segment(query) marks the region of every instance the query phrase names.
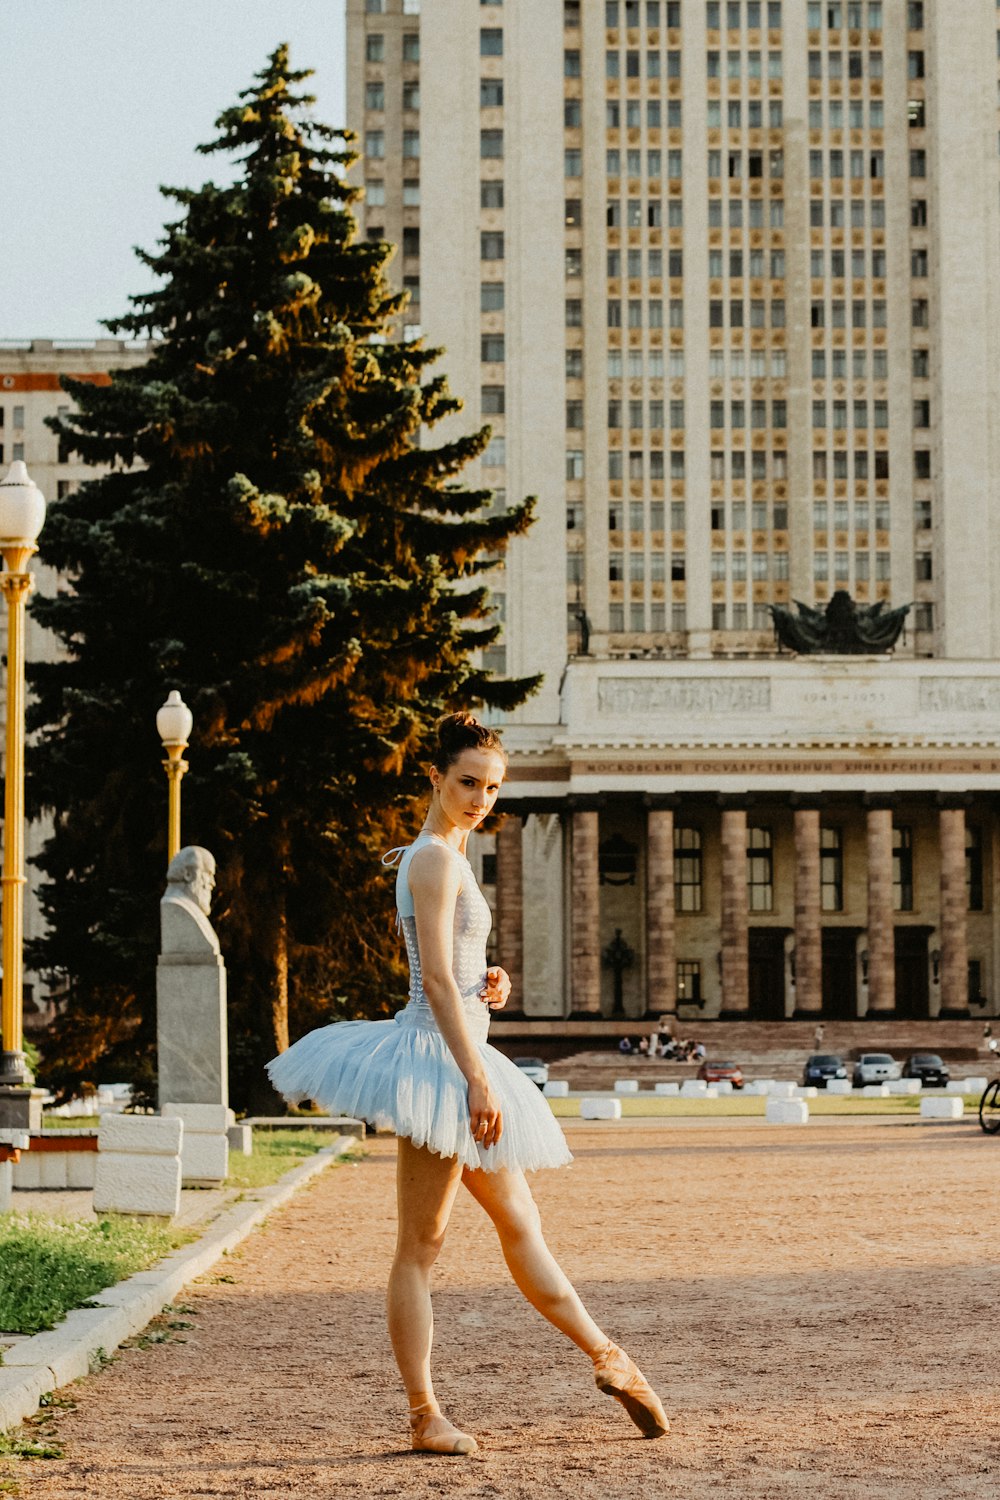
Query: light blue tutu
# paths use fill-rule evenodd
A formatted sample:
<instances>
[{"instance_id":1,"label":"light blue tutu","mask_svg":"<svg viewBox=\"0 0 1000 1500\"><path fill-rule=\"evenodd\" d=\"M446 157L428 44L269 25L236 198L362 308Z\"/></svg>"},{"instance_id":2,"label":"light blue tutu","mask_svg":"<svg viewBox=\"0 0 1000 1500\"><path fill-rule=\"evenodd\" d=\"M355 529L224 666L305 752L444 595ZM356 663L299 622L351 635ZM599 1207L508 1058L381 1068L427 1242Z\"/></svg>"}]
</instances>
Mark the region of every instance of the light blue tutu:
<instances>
[{"instance_id":1,"label":"light blue tutu","mask_svg":"<svg viewBox=\"0 0 1000 1500\"><path fill-rule=\"evenodd\" d=\"M403 853L397 876L397 902L410 965L410 1001L392 1020L340 1022L312 1031L266 1065L272 1084L291 1104L310 1099L331 1113L356 1117L379 1129L389 1130L445 1157L457 1157L464 1167L494 1171L504 1168L530 1170L567 1165L572 1159L562 1131L542 1094L508 1058L487 1043L490 1012L480 997L487 967L485 949L493 918L467 861L436 835L423 834ZM467 1083L441 1033L423 991L411 895L406 876L410 856L429 839L441 843L462 863L462 884L456 905L453 967L471 1035L479 1047L488 1079L499 1104L504 1127L500 1141L487 1150L473 1139L469 1119Z\"/></svg>"}]
</instances>

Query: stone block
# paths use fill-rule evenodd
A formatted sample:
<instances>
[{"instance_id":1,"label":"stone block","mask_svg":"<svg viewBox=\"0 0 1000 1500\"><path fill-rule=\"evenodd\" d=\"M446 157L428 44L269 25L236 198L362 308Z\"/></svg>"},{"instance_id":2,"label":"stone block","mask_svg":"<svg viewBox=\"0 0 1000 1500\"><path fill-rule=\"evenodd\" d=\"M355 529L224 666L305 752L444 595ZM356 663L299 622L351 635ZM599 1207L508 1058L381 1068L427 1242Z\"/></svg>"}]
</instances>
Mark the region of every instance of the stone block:
<instances>
[{"instance_id":1,"label":"stone block","mask_svg":"<svg viewBox=\"0 0 1000 1500\"><path fill-rule=\"evenodd\" d=\"M680 1095L680 1084L677 1082L657 1082L654 1086L654 1090L655 1094L663 1096L676 1097Z\"/></svg>"},{"instance_id":2,"label":"stone block","mask_svg":"<svg viewBox=\"0 0 1000 1500\"><path fill-rule=\"evenodd\" d=\"M162 954L157 968L157 1043L160 1101L228 1104L227 1022L226 1007L226 972L217 954ZM161 903L161 916L172 903Z\"/></svg>"},{"instance_id":3,"label":"stone block","mask_svg":"<svg viewBox=\"0 0 1000 1500\"><path fill-rule=\"evenodd\" d=\"M580 1111L582 1119L595 1120L619 1120L622 1116L622 1106L619 1098L584 1097L581 1101Z\"/></svg>"},{"instance_id":4,"label":"stone block","mask_svg":"<svg viewBox=\"0 0 1000 1500\"><path fill-rule=\"evenodd\" d=\"M801 1099L813 1099L818 1097L818 1089L814 1086L796 1086L793 1097Z\"/></svg>"},{"instance_id":5,"label":"stone block","mask_svg":"<svg viewBox=\"0 0 1000 1500\"><path fill-rule=\"evenodd\" d=\"M784 1081L769 1081L768 1090L769 1097L777 1099L789 1099L795 1097L796 1090L796 1086L794 1082Z\"/></svg>"},{"instance_id":6,"label":"stone block","mask_svg":"<svg viewBox=\"0 0 1000 1500\"><path fill-rule=\"evenodd\" d=\"M988 1080L985 1076L970 1076L962 1079L951 1079L946 1087L948 1093L976 1095L981 1095L987 1086Z\"/></svg>"},{"instance_id":7,"label":"stone block","mask_svg":"<svg viewBox=\"0 0 1000 1500\"><path fill-rule=\"evenodd\" d=\"M179 1212L181 1187L181 1155L158 1155L102 1151L98 1154L93 1201L94 1211L145 1214L173 1217ZM154 1123L175 1125L180 1132L181 1121L157 1121Z\"/></svg>"},{"instance_id":8,"label":"stone block","mask_svg":"<svg viewBox=\"0 0 1000 1500\"><path fill-rule=\"evenodd\" d=\"M719 1080L712 1086L715 1090L717 1096L723 1096L730 1095L734 1092L733 1083L729 1080Z\"/></svg>"},{"instance_id":9,"label":"stone block","mask_svg":"<svg viewBox=\"0 0 1000 1500\"><path fill-rule=\"evenodd\" d=\"M688 1079L682 1083L680 1091L682 1097L706 1097L708 1084L704 1080Z\"/></svg>"},{"instance_id":10,"label":"stone block","mask_svg":"<svg viewBox=\"0 0 1000 1500\"><path fill-rule=\"evenodd\" d=\"M13 1187L18 1190L29 1190L38 1188L41 1184L41 1157L26 1151L21 1154L20 1160L16 1163L11 1163Z\"/></svg>"},{"instance_id":11,"label":"stone block","mask_svg":"<svg viewBox=\"0 0 1000 1500\"><path fill-rule=\"evenodd\" d=\"M902 1079L890 1080L888 1084L888 1088L890 1096L911 1096L919 1094L922 1086L920 1079Z\"/></svg>"},{"instance_id":12,"label":"stone block","mask_svg":"<svg viewBox=\"0 0 1000 1500\"><path fill-rule=\"evenodd\" d=\"M181 1152L182 1180L184 1185L196 1185L217 1184L224 1181L228 1173L228 1140L226 1134L189 1134L185 1131Z\"/></svg>"},{"instance_id":13,"label":"stone block","mask_svg":"<svg viewBox=\"0 0 1000 1500\"><path fill-rule=\"evenodd\" d=\"M180 1118L184 1123L185 1138L190 1134L215 1134L224 1133L231 1126L235 1124L235 1116L232 1110L221 1104L187 1103L172 1103L164 1103L161 1114L165 1118Z\"/></svg>"},{"instance_id":14,"label":"stone block","mask_svg":"<svg viewBox=\"0 0 1000 1500\"><path fill-rule=\"evenodd\" d=\"M768 1095L769 1080L755 1080L746 1084L743 1092L745 1097L759 1097Z\"/></svg>"},{"instance_id":15,"label":"stone block","mask_svg":"<svg viewBox=\"0 0 1000 1500\"><path fill-rule=\"evenodd\" d=\"M962 1118L964 1111L964 1102L962 1098L956 1095L939 1095L921 1097L920 1108L921 1119L942 1119L949 1120Z\"/></svg>"},{"instance_id":16,"label":"stone block","mask_svg":"<svg viewBox=\"0 0 1000 1500\"><path fill-rule=\"evenodd\" d=\"M0 1212L5 1212L11 1207L13 1183L13 1164L9 1159L0 1163Z\"/></svg>"},{"instance_id":17,"label":"stone block","mask_svg":"<svg viewBox=\"0 0 1000 1500\"><path fill-rule=\"evenodd\" d=\"M550 1080L543 1085L543 1093L546 1097L555 1098L563 1098L568 1096L569 1092L569 1084L568 1080Z\"/></svg>"},{"instance_id":18,"label":"stone block","mask_svg":"<svg viewBox=\"0 0 1000 1500\"><path fill-rule=\"evenodd\" d=\"M829 1079L826 1085L826 1093L836 1096L849 1096L852 1092L852 1084L850 1079L835 1079Z\"/></svg>"},{"instance_id":19,"label":"stone block","mask_svg":"<svg viewBox=\"0 0 1000 1500\"><path fill-rule=\"evenodd\" d=\"M890 1091L888 1082L864 1085L860 1091L863 1097L889 1097Z\"/></svg>"},{"instance_id":20,"label":"stone block","mask_svg":"<svg viewBox=\"0 0 1000 1500\"><path fill-rule=\"evenodd\" d=\"M639 1093L639 1086L638 1081L631 1079L615 1079L614 1092L619 1095L630 1095Z\"/></svg>"},{"instance_id":21,"label":"stone block","mask_svg":"<svg viewBox=\"0 0 1000 1500\"><path fill-rule=\"evenodd\" d=\"M252 1154L253 1147L252 1134L252 1128L245 1124L235 1124L228 1127L226 1131L226 1137L228 1141L230 1150L239 1154L248 1155Z\"/></svg>"},{"instance_id":22,"label":"stone block","mask_svg":"<svg viewBox=\"0 0 1000 1500\"><path fill-rule=\"evenodd\" d=\"M180 1119L143 1115L102 1114L100 1118L99 1137L99 1153L110 1152L173 1157L180 1153L184 1125Z\"/></svg>"},{"instance_id":23,"label":"stone block","mask_svg":"<svg viewBox=\"0 0 1000 1500\"><path fill-rule=\"evenodd\" d=\"M95 1185L98 1152L71 1152L66 1154L66 1187L72 1189L90 1189Z\"/></svg>"},{"instance_id":24,"label":"stone block","mask_svg":"<svg viewBox=\"0 0 1000 1500\"><path fill-rule=\"evenodd\" d=\"M768 1122L779 1124L806 1124L809 1118L809 1108L805 1099L772 1096L768 1099L766 1107L766 1118Z\"/></svg>"}]
</instances>

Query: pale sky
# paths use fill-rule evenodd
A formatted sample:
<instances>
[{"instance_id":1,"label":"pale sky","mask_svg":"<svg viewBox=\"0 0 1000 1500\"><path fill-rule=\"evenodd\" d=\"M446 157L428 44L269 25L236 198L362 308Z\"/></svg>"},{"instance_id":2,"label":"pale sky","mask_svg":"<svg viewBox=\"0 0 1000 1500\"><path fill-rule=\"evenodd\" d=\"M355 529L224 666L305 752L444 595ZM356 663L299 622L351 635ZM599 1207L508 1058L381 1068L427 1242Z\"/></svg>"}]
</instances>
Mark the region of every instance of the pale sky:
<instances>
[{"instance_id":1,"label":"pale sky","mask_svg":"<svg viewBox=\"0 0 1000 1500\"><path fill-rule=\"evenodd\" d=\"M336 126L344 124L344 0L0 0L0 56L3 62L3 140L0 193L0 339L35 337L85 339L107 335L99 320L127 311L127 296L148 289L150 276L133 254L133 245L153 249L166 219L177 217L177 207L160 196L158 185L194 187L226 176L225 158L197 156L195 146L215 138L214 119L250 83L278 42L289 41L293 66L312 68L317 118Z\"/></svg>"}]
</instances>

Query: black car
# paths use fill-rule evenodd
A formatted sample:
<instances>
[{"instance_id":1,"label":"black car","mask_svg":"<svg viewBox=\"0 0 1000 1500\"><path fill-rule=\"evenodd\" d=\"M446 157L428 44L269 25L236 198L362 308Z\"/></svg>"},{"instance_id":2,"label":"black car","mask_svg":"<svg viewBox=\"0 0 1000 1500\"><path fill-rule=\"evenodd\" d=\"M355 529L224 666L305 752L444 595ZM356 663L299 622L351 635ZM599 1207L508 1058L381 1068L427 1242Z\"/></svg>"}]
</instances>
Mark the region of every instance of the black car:
<instances>
[{"instance_id":1,"label":"black car","mask_svg":"<svg viewBox=\"0 0 1000 1500\"><path fill-rule=\"evenodd\" d=\"M933 1086L944 1087L949 1083L950 1071L939 1055L928 1053L916 1053L907 1058L902 1070L902 1077L907 1078L920 1079L924 1086Z\"/></svg>"},{"instance_id":2,"label":"black car","mask_svg":"<svg viewBox=\"0 0 1000 1500\"><path fill-rule=\"evenodd\" d=\"M809 1057L805 1063L803 1075L803 1086L815 1086L819 1088L825 1088L829 1079L833 1078L846 1079L847 1075L846 1067L841 1057L831 1054L816 1054Z\"/></svg>"}]
</instances>

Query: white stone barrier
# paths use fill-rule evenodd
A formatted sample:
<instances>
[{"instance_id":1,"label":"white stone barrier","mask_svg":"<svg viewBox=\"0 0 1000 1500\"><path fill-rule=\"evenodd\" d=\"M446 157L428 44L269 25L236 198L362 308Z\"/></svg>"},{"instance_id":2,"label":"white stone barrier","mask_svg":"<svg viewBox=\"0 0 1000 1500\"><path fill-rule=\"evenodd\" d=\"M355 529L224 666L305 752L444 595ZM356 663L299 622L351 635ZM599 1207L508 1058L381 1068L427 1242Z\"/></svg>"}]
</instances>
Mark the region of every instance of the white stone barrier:
<instances>
[{"instance_id":1,"label":"white stone barrier","mask_svg":"<svg viewBox=\"0 0 1000 1500\"><path fill-rule=\"evenodd\" d=\"M569 1084L568 1080L549 1080L543 1086L543 1093L545 1097L554 1098L563 1098L568 1096L569 1092Z\"/></svg>"},{"instance_id":2,"label":"white stone barrier","mask_svg":"<svg viewBox=\"0 0 1000 1500\"><path fill-rule=\"evenodd\" d=\"M181 1187L181 1153L184 1125L181 1119L144 1115L102 1114L100 1118L98 1160L95 1179L93 1206L96 1212L119 1212L173 1217L179 1212Z\"/></svg>"},{"instance_id":3,"label":"white stone barrier","mask_svg":"<svg viewBox=\"0 0 1000 1500\"><path fill-rule=\"evenodd\" d=\"M886 1081L881 1083L863 1085L861 1092L864 1097L889 1097L890 1093L889 1085Z\"/></svg>"},{"instance_id":4,"label":"white stone barrier","mask_svg":"<svg viewBox=\"0 0 1000 1500\"><path fill-rule=\"evenodd\" d=\"M758 1097L767 1096L770 1084L773 1080L753 1080L746 1084L743 1091L744 1097Z\"/></svg>"},{"instance_id":5,"label":"white stone barrier","mask_svg":"<svg viewBox=\"0 0 1000 1500\"><path fill-rule=\"evenodd\" d=\"M252 1127L241 1123L228 1126L226 1133L230 1151L249 1156L253 1153Z\"/></svg>"},{"instance_id":6,"label":"white stone barrier","mask_svg":"<svg viewBox=\"0 0 1000 1500\"><path fill-rule=\"evenodd\" d=\"M766 1107L766 1118L768 1122L779 1124L806 1124L809 1118L809 1107L804 1099L771 1096L768 1100Z\"/></svg>"},{"instance_id":7,"label":"white stone barrier","mask_svg":"<svg viewBox=\"0 0 1000 1500\"><path fill-rule=\"evenodd\" d=\"M677 1082L657 1082L654 1086L654 1091L656 1095L672 1097L678 1097L680 1094L680 1084Z\"/></svg>"},{"instance_id":8,"label":"white stone barrier","mask_svg":"<svg viewBox=\"0 0 1000 1500\"><path fill-rule=\"evenodd\" d=\"M682 1097L706 1097L708 1085L704 1080L692 1079L688 1079L682 1083L680 1091Z\"/></svg>"},{"instance_id":9,"label":"white stone barrier","mask_svg":"<svg viewBox=\"0 0 1000 1500\"><path fill-rule=\"evenodd\" d=\"M89 1189L95 1186L98 1153L94 1150L69 1149L64 1151L38 1150L25 1152L13 1167L13 1185L15 1189Z\"/></svg>"},{"instance_id":10,"label":"white stone barrier","mask_svg":"<svg viewBox=\"0 0 1000 1500\"><path fill-rule=\"evenodd\" d=\"M733 1083L729 1080L718 1080L713 1086L717 1096L723 1096L730 1095L734 1092Z\"/></svg>"},{"instance_id":11,"label":"white stone barrier","mask_svg":"<svg viewBox=\"0 0 1000 1500\"><path fill-rule=\"evenodd\" d=\"M964 1102L962 1098L955 1095L939 1095L935 1097L927 1096L921 1098L920 1107L920 1114L923 1119L944 1119L949 1120L962 1118L964 1111Z\"/></svg>"},{"instance_id":12,"label":"white stone barrier","mask_svg":"<svg viewBox=\"0 0 1000 1500\"><path fill-rule=\"evenodd\" d=\"M0 1213L11 1208L14 1163L11 1159L0 1162ZM22 1152L27 1151L30 1145L30 1136L28 1132L15 1128L2 1128L0 1132L0 1144L16 1151Z\"/></svg>"},{"instance_id":13,"label":"white stone barrier","mask_svg":"<svg viewBox=\"0 0 1000 1500\"><path fill-rule=\"evenodd\" d=\"M962 1079L953 1079L945 1086L948 1094L962 1094L981 1095L987 1086L988 1081L987 1077L972 1076Z\"/></svg>"},{"instance_id":14,"label":"white stone barrier","mask_svg":"<svg viewBox=\"0 0 1000 1500\"><path fill-rule=\"evenodd\" d=\"M702 1097L710 1099L718 1097L718 1084L708 1084Z\"/></svg>"},{"instance_id":15,"label":"white stone barrier","mask_svg":"<svg viewBox=\"0 0 1000 1500\"><path fill-rule=\"evenodd\" d=\"M182 1182L184 1186L215 1186L223 1183L228 1173L228 1156L229 1146L227 1131L235 1122L234 1111L221 1104L185 1103L168 1103L163 1105L162 1118L183 1120L184 1127L181 1153L182 1165Z\"/></svg>"},{"instance_id":16,"label":"white stone barrier","mask_svg":"<svg viewBox=\"0 0 1000 1500\"><path fill-rule=\"evenodd\" d=\"M768 1093L771 1098L780 1099L787 1099L795 1097L796 1085L792 1082L770 1080L768 1086Z\"/></svg>"},{"instance_id":17,"label":"white stone barrier","mask_svg":"<svg viewBox=\"0 0 1000 1500\"><path fill-rule=\"evenodd\" d=\"M618 1120L622 1118L622 1107L620 1098L604 1098L589 1096L581 1100L580 1110L581 1118L591 1120Z\"/></svg>"},{"instance_id":18,"label":"white stone barrier","mask_svg":"<svg viewBox=\"0 0 1000 1500\"><path fill-rule=\"evenodd\" d=\"M804 1086L798 1085L795 1089L793 1097L801 1099L813 1099L818 1097L818 1089L814 1086Z\"/></svg>"},{"instance_id":19,"label":"white stone barrier","mask_svg":"<svg viewBox=\"0 0 1000 1500\"><path fill-rule=\"evenodd\" d=\"M614 1091L616 1095L632 1095L639 1093L639 1085L637 1080L631 1079L616 1079L614 1085Z\"/></svg>"},{"instance_id":20,"label":"white stone barrier","mask_svg":"<svg viewBox=\"0 0 1000 1500\"><path fill-rule=\"evenodd\" d=\"M852 1090L852 1084L850 1079L838 1079L834 1078L829 1080L826 1085L826 1093L838 1096L846 1096L851 1094Z\"/></svg>"},{"instance_id":21,"label":"white stone barrier","mask_svg":"<svg viewBox=\"0 0 1000 1500\"><path fill-rule=\"evenodd\" d=\"M897 1096L912 1096L920 1094L922 1085L920 1079L902 1079L890 1080L887 1086L890 1095Z\"/></svg>"}]
</instances>

